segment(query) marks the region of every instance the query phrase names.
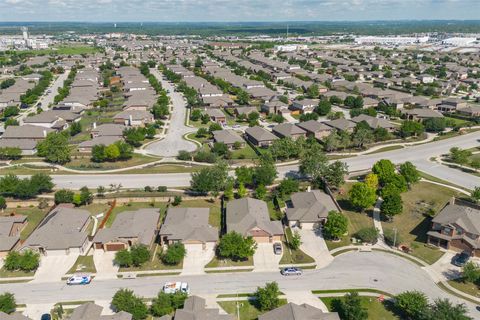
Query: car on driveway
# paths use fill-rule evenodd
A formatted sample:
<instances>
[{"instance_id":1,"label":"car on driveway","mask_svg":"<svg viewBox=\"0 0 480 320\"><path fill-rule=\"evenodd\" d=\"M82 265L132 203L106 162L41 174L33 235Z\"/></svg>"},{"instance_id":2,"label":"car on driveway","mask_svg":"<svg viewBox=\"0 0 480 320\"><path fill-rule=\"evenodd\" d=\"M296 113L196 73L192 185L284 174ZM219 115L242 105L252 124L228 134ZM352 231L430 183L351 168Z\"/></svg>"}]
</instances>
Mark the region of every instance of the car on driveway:
<instances>
[{"instance_id":1,"label":"car on driveway","mask_svg":"<svg viewBox=\"0 0 480 320\"><path fill-rule=\"evenodd\" d=\"M462 252L458 254L453 257L452 262L455 266L462 267L469 261L470 257L470 253L465 251Z\"/></svg>"},{"instance_id":2,"label":"car on driveway","mask_svg":"<svg viewBox=\"0 0 480 320\"><path fill-rule=\"evenodd\" d=\"M90 283L92 279L93 278L89 275L74 275L67 280L67 285L86 285Z\"/></svg>"},{"instance_id":3,"label":"car on driveway","mask_svg":"<svg viewBox=\"0 0 480 320\"><path fill-rule=\"evenodd\" d=\"M41 320L51 320L51 315L49 314L43 314L40 319Z\"/></svg>"},{"instance_id":4,"label":"car on driveway","mask_svg":"<svg viewBox=\"0 0 480 320\"><path fill-rule=\"evenodd\" d=\"M281 274L285 276L296 275L302 275L302 269L295 267L286 267L288 268L284 268L281 270Z\"/></svg>"},{"instance_id":5,"label":"car on driveway","mask_svg":"<svg viewBox=\"0 0 480 320\"><path fill-rule=\"evenodd\" d=\"M277 242L273 244L273 248L275 255L281 255L282 253L282 244L279 242Z\"/></svg>"}]
</instances>

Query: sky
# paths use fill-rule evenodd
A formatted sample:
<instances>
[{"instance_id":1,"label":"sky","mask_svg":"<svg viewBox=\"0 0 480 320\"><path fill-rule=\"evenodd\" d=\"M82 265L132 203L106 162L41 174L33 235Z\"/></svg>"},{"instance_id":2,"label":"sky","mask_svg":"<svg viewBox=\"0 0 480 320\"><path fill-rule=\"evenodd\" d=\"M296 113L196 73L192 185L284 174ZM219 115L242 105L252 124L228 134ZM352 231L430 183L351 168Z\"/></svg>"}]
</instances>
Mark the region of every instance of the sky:
<instances>
[{"instance_id":1,"label":"sky","mask_svg":"<svg viewBox=\"0 0 480 320\"><path fill-rule=\"evenodd\" d=\"M17 21L73 21L96 22L124 22L128 21L137 22L182 22L186 21L199 22L211 21L230 22L253 21L297 21L372 20L442 20L446 19L459 20L469 20L480 19L480 0L0 0L0 22Z\"/></svg>"}]
</instances>

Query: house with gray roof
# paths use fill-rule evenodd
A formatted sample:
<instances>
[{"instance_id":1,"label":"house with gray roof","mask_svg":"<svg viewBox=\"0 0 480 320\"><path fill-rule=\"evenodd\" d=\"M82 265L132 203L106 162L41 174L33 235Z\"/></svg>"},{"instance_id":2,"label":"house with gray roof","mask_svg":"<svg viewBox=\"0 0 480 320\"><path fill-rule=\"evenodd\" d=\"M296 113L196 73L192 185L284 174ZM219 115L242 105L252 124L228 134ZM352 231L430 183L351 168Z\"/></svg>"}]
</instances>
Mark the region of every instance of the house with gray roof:
<instances>
[{"instance_id":1,"label":"house with gray roof","mask_svg":"<svg viewBox=\"0 0 480 320\"><path fill-rule=\"evenodd\" d=\"M305 131L307 137L313 137L317 139L318 140L320 140L329 135L333 132L334 129L330 126L326 125L325 123L314 120L308 120L310 121L300 122L295 125L299 127Z\"/></svg>"},{"instance_id":2,"label":"house with gray roof","mask_svg":"<svg viewBox=\"0 0 480 320\"><path fill-rule=\"evenodd\" d=\"M37 151L36 147L38 142L32 139L0 139L0 148L17 148L21 150L21 154L24 155L34 155Z\"/></svg>"},{"instance_id":3,"label":"house with gray roof","mask_svg":"<svg viewBox=\"0 0 480 320\"><path fill-rule=\"evenodd\" d=\"M73 208L66 205L59 205L54 209L44 218L33 232L21 246L21 250L30 249L45 254L85 254L88 249L89 245L87 230L90 223L90 212L82 209Z\"/></svg>"},{"instance_id":4,"label":"house with gray roof","mask_svg":"<svg viewBox=\"0 0 480 320\"><path fill-rule=\"evenodd\" d=\"M104 136L115 136L122 137L123 135L124 130L126 129L125 125L121 124L108 123L104 124L98 125L94 123L90 133L92 138L94 138Z\"/></svg>"},{"instance_id":5,"label":"house with gray roof","mask_svg":"<svg viewBox=\"0 0 480 320\"><path fill-rule=\"evenodd\" d=\"M148 111L142 110L124 110L113 117L114 123L118 124L122 124L126 126L138 127L142 127L146 125L154 122L154 118L153 114Z\"/></svg>"},{"instance_id":6,"label":"house with gray roof","mask_svg":"<svg viewBox=\"0 0 480 320\"><path fill-rule=\"evenodd\" d=\"M356 125L355 123L349 120L341 118L342 119L337 119L325 122L324 123L329 126L336 130L345 131L349 133L352 133Z\"/></svg>"},{"instance_id":7,"label":"house with gray roof","mask_svg":"<svg viewBox=\"0 0 480 320\"><path fill-rule=\"evenodd\" d=\"M82 153L91 153L94 146L99 145L110 146L108 145L114 144L114 143L119 141L123 141L123 137L119 136L100 136L94 138L90 140L85 141L78 144L78 151Z\"/></svg>"},{"instance_id":8,"label":"house with gray roof","mask_svg":"<svg viewBox=\"0 0 480 320\"><path fill-rule=\"evenodd\" d=\"M320 320L340 320L338 313L334 312L323 312L322 310L307 304L298 305L294 303L289 303L284 305L266 313L259 315L258 320Z\"/></svg>"},{"instance_id":9,"label":"house with gray roof","mask_svg":"<svg viewBox=\"0 0 480 320\"><path fill-rule=\"evenodd\" d=\"M299 227L303 229L314 229L318 227L326 221L330 211L339 211L339 210L331 196L320 190L312 190L305 192L298 192L291 195L291 199L287 203L286 215L290 227Z\"/></svg>"},{"instance_id":10,"label":"house with gray roof","mask_svg":"<svg viewBox=\"0 0 480 320\"><path fill-rule=\"evenodd\" d=\"M279 139L278 137L273 134L262 127L258 126L253 126L255 127L250 127L245 130L245 135L246 139L256 146L263 147L267 147L271 145L275 140Z\"/></svg>"},{"instance_id":11,"label":"house with gray roof","mask_svg":"<svg viewBox=\"0 0 480 320\"><path fill-rule=\"evenodd\" d=\"M147 208L134 211L127 211L119 213L116 217L112 225L108 228L99 229L93 240L95 250L96 249L102 249L105 251L117 251L126 249L136 244L140 244L151 247L155 240L158 230L160 215L159 210L154 208Z\"/></svg>"},{"instance_id":12,"label":"house with gray roof","mask_svg":"<svg viewBox=\"0 0 480 320\"><path fill-rule=\"evenodd\" d=\"M81 305L73 310L72 314L66 319L71 320L132 320L132 315L126 312L122 311L118 313L111 315L101 315L104 308L92 302L88 302Z\"/></svg>"},{"instance_id":13,"label":"house with gray roof","mask_svg":"<svg viewBox=\"0 0 480 320\"><path fill-rule=\"evenodd\" d=\"M208 109L204 112L210 117L211 121L221 124L226 123L226 115L219 109Z\"/></svg>"},{"instance_id":14,"label":"house with gray roof","mask_svg":"<svg viewBox=\"0 0 480 320\"><path fill-rule=\"evenodd\" d=\"M405 109L401 110L401 112L408 120L419 121L432 118L440 118L444 117L440 112L426 108L416 108L414 109Z\"/></svg>"},{"instance_id":15,"label":"house with gray roof","mask_svg":"<svg viewBox=\"0 0 480 320\"><path fill-rule=\"evenodd\" d=\"M218 309L213 309L207 308L206 300L197 296L191 296L186 299L182 309L177 309L173 318L175 320L236 320L235 316L228 314L220 314ZM172 319L171 317L169 318L159 318L162 320L168 319Z\"/></svg>"},{"instance_id":16,"label":"house with gray roof","mask_svg":"<svg viewBox=\"0 0 480 320\"><path fill-rule=\"evenodd\" d=\"M354 122L356 124L363 122L367 123L371 129L375 130L376 129L381 128L385 129L390 132L394 130L395 126L387 120L383 118L379 118L370 116L365 114L360 115L350 119L350 121Z\"/></svg>"},{"instance_id":17,"label":"house with gray roof","mask_svg":"<svg viewBox=\"0 0 480 320\"><path fill-rule=\"evenodd\" d=\"M0 319L3 320L33 320L30 318L25 316L20 313L16 312L11 314L7 314L1 311L0 312Z\"/></svg>"},{"instance_id":18,"label":"house with gray roof","mask_svg":"<svg viewBox=\"0 0 480 320\"><path fill-rule=\"evenodd\" d=\"M302 128L301 127L291 123L281 123L283 124L279 124L272 128L272 133L281 138L290 138L294 140L296 140L301 137L305 138L306 136L306 131Z\"/></svg>"},{"instance_id":19,"label":"house with gray roof","mask_svg":"<svg viewBox=\"0 0 480 320\"><path fill-rule=\"evenodd\" d=\"M2 139L29 139L38 141L46 138L47 134L55 131L54 129L30 125L23 125L21 126L8 126L5 130L4 134L2 135Z\"/></svg>"},{"instance_id":20,"label":"house with gray roof","mask_svg":"<svg viewBox=\"0 0 480 320\"><path fill-rule=\"evenodd\" d=\"M230 201L227 203L226 210L226 226L227 232L234 231L244 236L252 236L255 241L259 243L272 242L276 242L280 241L284 233L281 221L271 221L267 205L264 201L247 197Z\"/></svg>"},{"instance_id":21,"label":"house with gray roof","mask_svg":"<svg viewBox=\"0 0 480 320\"><path fill-rule=\"evenodd\" d=\"M241 148L245 147L245 142L241 137L239 134L232 130L217 130L212 132L213 136L214 142L221 143L225 144L230 150L234 149L235 145L237 145Z\"/></svg>"},{"instance_id":22,"label":"house with gray roof","mask_svg":"<svg viewBox=\"0 0 480 320\"><path fill-rule=\"evenodd\" d=\"M452 198L448 204L432 219L432 225L430 231L427 232L428 239L427 240L428 243L445 249L452 249L458 251L465 250L476 256L480 256L480 206L474 205L468 202L459 200Z\"/></svg>"},{"instance_id":23,"label":"house with gray roof","mask_svg":"<svg viewBox=\"0 0 480 320\"><path fill-rule=\"evenodd\" d=\"M11 215L9 216L0 216L0 258L6 256L10 251L14 249L19 245L21 232L27 224L27 217L23 215Z\"/></svg>"}]
</instances>

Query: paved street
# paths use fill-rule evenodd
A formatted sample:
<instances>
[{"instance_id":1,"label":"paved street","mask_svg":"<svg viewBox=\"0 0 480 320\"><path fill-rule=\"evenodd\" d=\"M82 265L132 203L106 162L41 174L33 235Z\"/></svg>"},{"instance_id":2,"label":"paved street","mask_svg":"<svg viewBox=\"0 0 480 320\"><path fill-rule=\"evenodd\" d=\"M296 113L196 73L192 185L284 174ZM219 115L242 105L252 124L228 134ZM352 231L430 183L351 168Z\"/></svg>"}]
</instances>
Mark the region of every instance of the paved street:
<instances>
[{"instance_id":1,"label":"paved street","mask_svg":"<svg viewBox=\"0 0 480 320\"><path fill-rule=\"evenodd\" d=\"M14 293L18 302L35 304L52 303L63 301L96 300L105 300L111 298L118 289L127 286L137 294L146 297L152 297L156 295L166 281L187 281L191 288L192 294L202 295L227 293L243 293L252 292L267 282L277 281L282 292L352 288L373 288L386 291L395 294L408 290L420 289L432 299L439 298L448 298L457 303L466 302L444 292L436 285L425 271L409 261L394 255L378 252L352 252L338 256L328 267L317 270L305 270L303 276L293 276L287 277L281 276L279 272L244 272L224 274L224 273L189 276L169 276L128 279L94 280L89 286L68 286L63 282L39 283L31 283L27 286L23 283L1 284L0 290ZM474 304L466 303L474 316L480 316Z\"/></svg>"},{"instance_id":2,"label":"paved street","mask_svg":"<svg viewBox=\"0 0 480 320\"><path fill-rule=\"evenodd\" d=\"M381 153L366 155L343 159L348 166L350 171L358 171L370 169L377 160L382 158L391 160L395 163L401 163L407 161L411 161L418 165L420 169L431 175L440 177L452 183L466 187L480 186L480 178L476 176L465 174L458 170L427 162L429 158L443 154L448 153L449 149L455 146L462 148L471 148L479 145L480 132L475 132L470 134L448 139ZM126 188L142 188L147 185L164 185L168 187L181 187L190 185L190 173L172 173L170 174L129 174L127 179L125 175L119 174L73 175L52 175L54 181L58 188L65 188L78 189L84 186L95 188L99 186L108 186L111 184L120 184ZM279 177L284 177L285 175L294 174L298 171L298 165L291 165L278 167Z\"/></svg>"},{"instance_id":3,"label":"paved street","mask_svg":"<svg viewBox=\"0 0 480 320\"><path fill-rule=\"evenodd\" d=\"M185 125L185 120L187 112L186 103L181 93L174 91L174 86L167 81L163 80L160 72L156 69L150 69L151 73L161 82L163 88L169 91L169 96L172 102L173 108L171 115L170 123L165 137L160 141L149 144L145 149L148 153L160 156L169 157L173 157L177 156L180 150L193 151L197 148L196 144L182 138L185 134L196 131L196 129Z\"/></svg>"}]
</instances>

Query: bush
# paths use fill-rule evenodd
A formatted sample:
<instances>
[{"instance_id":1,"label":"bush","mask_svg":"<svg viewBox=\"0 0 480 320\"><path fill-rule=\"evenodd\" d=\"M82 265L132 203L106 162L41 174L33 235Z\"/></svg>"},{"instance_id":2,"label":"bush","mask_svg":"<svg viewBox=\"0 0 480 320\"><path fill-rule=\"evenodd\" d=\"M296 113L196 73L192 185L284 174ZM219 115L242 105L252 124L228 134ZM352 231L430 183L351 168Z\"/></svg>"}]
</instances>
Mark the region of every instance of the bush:
<instances>
[{"instance_id":1,"label":"bush","mask_svg":"<svg viewBox=\"0 0 480 320\"><path fill-rule=\"evenodd\" d=\"M134 266L138 267L142 265L150 259L151 255L149 249L144 245L135 245L131 247L130 252L130 253L132 257L132 262Z\"/></svg>"},{"instance_id":2,"label":"bush","mask_svg":"<svg viewBox=\"0 0 480 320\"><path fill-rule=\"evenodd\" d=\"M6 292L2 294L0 294L0 311L5 313L8 314L13 313L16 309L16 302L13 294Z\"/></svg>"},{"instance_id":3,"label":"bush","mask_svg":"<svg viewBox=\"0 0 480 320\"><path fill-rule=\"evenodd\" d=\"M218 247L218 255L223 258L228 258L234 260L245 260L252 256L255 252L257 246L255 242L252 237L248 237L244 238L241 234L234 232L229 232L223 236L220 240Z\"/></svg>"},{"instance_id":4,"label":"bush","mask_svg":"<svg viewBox=\"0 0 480 320\"><path fill-rule=\"evenodd\" d=\"M148 309L147 305L143 302L141 298L135 295L132 290L126 289L121 289L116 292L112 300L111 304L117 312L124 311L128 313L132 314L134 320L141 320L146 318L148 314Z\"/></svg>"},{"instance_id":5,"label":"bush","mask_svg":"<svg viewBox=\"0 0 480 320\"><path fill-rule=\"evenodd\" d=\"M280 306L280 301L279 297L280 291L277 282L266 283L265 288L258 287L254 295L258 304L259 310L263 311L267 311L272 310Z\"/></svg>"},{"instance_id":6,"label":"bush","mask_svg":"<svg viewBox=\"0 0 480 320\"><path fill-rule=\"evenodd\" d=\"M162 261L166 264L171 265L177 265L182 261L186 254L186 250L183 244L181 243L176 243L174 244L169 246L165 253L161 256Z\"/></svg>"},{"instance_id":7,"label":"bush","mask_svg":"<svg viewBox=\"0 0 480 320\"><path fill-rule=\"evenodd\" d=\"M55 204L66 203L71 203L73 202L74 192L69 190L63 189L62 189L55 192L54 197Z\"/></svg>"},{"instance_id":8,"label":"bush","mask_svg":"<svg viewBox=\"0 0 480 320\"><path fill-rule=\"evenodd\" d=\"M397 232L395 236L395 231L392 229L384 229L384 238L386 243L391 246L397 246L403 242L403 240L398 232Z\"/></svg>"},{"instance_id":9,"label":"bush","mask_svg":"<svg viewBox=\"0 0 480 320\"><path fill-rule=\"evenodd\" d=\"M20 270L26 272L34 271L38 268L40 259L40 255L28 249L26 252L20 253L16 251L11 251L7 256L5 260L4 267L6 270L13 271Z\"/></svg>"},{"instance_id":10,"label":"bush","mask_svg":"<svg viewBox=\"0 0 480 320\"><path fill-rule=\"evenodd\" d=\"M180 150L177 156L178 161L179 160L186 161L191 161L192 159L192 154L191 156L190 152L184 150Z\"/></svg>"},{"instance_id":11,"label":"bush","mask_svg":"<svg viewBox=\"0 0 480 320\"><path fill-rule=\"evenodd\" d=\"M177 194L174 198L174 201L172 203L173 206L178 206L182 201L182 197L178 195Z\"/></svg>"},{"instance_id":12,"label":"bush","mask_svg":"<svg viewBox=\"0 0 480 320\"><path fill-rule=\"evenodd\" d=\"M359 230L355 235L360 240L365 243L369 243L373 244L377 242L379 233L377 229L373 227L367 227Z\"/></svg>"},{"instance_id":13,"label":"bush","mask_svg":"<svg viewBox=\"0 0 480 320\"><path fill-rule=\"evenodd\" d=\"M167 187L165 186L158 186L157 188L157 192L167 192Z\"/></svg>"},{"instance_id":14,"label":"bush","mask_svg":"<svg viewBox=\"0 0 480 320\"><path fill-rule=\"evenodd\" d=\"M173 294L167 294L163 292L159 292L156 298L152 299L151 311L152 315L156 317L161 317L173 313L176 309L183 308L184 302L187 298L187 293L178 292Z\"/></svg>"}]
</instances>

